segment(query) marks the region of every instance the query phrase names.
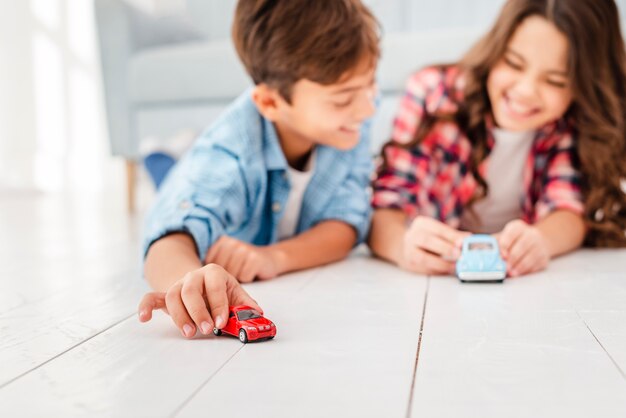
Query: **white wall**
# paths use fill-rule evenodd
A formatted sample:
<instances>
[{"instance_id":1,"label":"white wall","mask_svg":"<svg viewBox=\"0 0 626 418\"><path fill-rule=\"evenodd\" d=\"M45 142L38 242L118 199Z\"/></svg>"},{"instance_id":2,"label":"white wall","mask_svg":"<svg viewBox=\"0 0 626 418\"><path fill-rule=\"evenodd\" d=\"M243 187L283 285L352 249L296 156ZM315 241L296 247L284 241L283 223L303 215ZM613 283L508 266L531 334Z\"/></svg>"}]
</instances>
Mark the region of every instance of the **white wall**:
<instances>
[{"instance_id":1,"label":"white wall","mask_svg":"<svg viewBox=\"0 0 626 418\"><path fill-rule=\"evenodd\" d=\"M122 180L121 164L110 158L103 109L99 59L96 47L92 0L0 0L0 118L0 188L33 188L50 191L73 188L98 189Z\"/></svg>"}]
</instances>

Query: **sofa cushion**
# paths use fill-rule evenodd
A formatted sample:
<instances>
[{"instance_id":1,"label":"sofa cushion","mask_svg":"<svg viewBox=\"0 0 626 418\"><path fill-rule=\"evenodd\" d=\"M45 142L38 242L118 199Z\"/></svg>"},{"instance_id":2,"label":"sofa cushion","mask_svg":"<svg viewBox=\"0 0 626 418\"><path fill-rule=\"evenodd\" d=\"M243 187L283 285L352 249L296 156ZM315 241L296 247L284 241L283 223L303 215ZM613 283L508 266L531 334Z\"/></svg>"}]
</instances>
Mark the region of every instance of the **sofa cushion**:
<instances>
[{"instance_id":1,"label":"sofa cushion","mask_svg":"<svg viewBox=\"0 0 626 418\"><path fill-rule=\"evenodd\" d=\"M238 58L230 40L208 42L196 42L166 46L144 50L139 53L131 60L129 72L129 81L132 101L139 105L148 104L165 104L169 102L210 101L228 101L238 96L251 82Z\"/></svg>"}]
</instances>

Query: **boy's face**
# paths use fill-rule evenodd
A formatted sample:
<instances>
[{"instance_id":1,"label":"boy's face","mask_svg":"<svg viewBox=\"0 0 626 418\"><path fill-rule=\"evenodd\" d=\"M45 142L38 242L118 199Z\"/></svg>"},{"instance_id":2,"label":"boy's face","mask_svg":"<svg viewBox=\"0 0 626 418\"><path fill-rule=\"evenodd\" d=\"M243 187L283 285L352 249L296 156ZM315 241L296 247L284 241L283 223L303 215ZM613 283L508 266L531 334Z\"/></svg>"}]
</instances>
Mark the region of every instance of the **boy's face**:
<instances>
[{"instance_id":1,"label":"boy's face","mask_svg":"<svg viewBox=\"0 0 626 418\"><path fill-rule=\"evenodd\" d=\"M568 49L568 40L554 25L542 17L532 16L524 20L515 31L502 58L491 70L487 82L487 88L495 120L500 127L510 130L534 130L564 115L573 100L567 69Z\"/></svg>"},{"instance_id":2,"label":"boy's face","mask_svg":"<svg viewBox=\"0 0 626 418\"><path fill-rule=\"evenodd\" d=\"M359 142L362 123L374 114L376 90L375 77L375 65L367 67L346 76L333 85L324 85L303 79L294 84L292 89L291 104L284 100L277 92L273 93L272 107L263 109L260 105L261 113L275 124L284 150L293 149L309 150L316 144L324 145L347 151L356 146ZM260 102L255 98L258 107Z\"/></svg>"}]
</instances>

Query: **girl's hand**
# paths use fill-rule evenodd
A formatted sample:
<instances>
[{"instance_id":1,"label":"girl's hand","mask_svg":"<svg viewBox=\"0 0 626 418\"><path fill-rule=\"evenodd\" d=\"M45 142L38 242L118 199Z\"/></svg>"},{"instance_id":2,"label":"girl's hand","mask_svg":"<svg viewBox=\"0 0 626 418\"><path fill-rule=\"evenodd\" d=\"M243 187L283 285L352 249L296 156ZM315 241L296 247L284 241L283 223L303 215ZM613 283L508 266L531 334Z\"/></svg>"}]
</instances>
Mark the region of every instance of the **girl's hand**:
<instances>
[{"instance_id":1,"label":"girl's hand","mask_svg":"<svg viewBox=\"0 0 626 418\"><path fill-rule=\"evenodd\" d=\"M404 237L403 252L400 267L421 274L454 274L456 261L459 257L463 239L471 234L459 231L437 220L419 215L411 224Z\"/></svg>"},{"instance_id":2,"label":"girl's hand","mask_svg":"<svg viewBox=\"0 0 626 418\"><path fill-rule=\"evenodd\" d=\"M550 261L550 254L547 241L545 237L539 229L521 220L513 220L506 224L501 233L496 235L498 240L503 259L507 262L507 269L510 276L514 277L532 273L545 269Z\"/></svg>"},{"instance_id":3,"label":"girl's hand","mask_svg":"<svg viewBox=\"0 0 626 418\"><path fill-rule=\"evenodd\" d=\"M278 263L271 247L261 247L246 243L227 236L221 236L210 248L204 260L205 264L214 263L223 267L241 282L244 283L250 282L257 278L264 280L276 277L278 274Z\"/></svg>"},{"instance_id":4,"label":"girl's hand","mask_svg":"<svg viewBox=\"0 0 626 418\"><path fill-rule=\"evenodd\" d=\"M213 263L188 273L174 284L165 292L152 292L145 295L139 305L139 318L141 322L148 322L152 317L152 312L157 309L161 309L170 315L173 321L185 337L192 338L198 329L205 335L211 333L214 327L220 329L226 324L229 306L247 305L262 312L256 301L247 294L236 279L221 267Z\"/></svg>"}]
</instances>

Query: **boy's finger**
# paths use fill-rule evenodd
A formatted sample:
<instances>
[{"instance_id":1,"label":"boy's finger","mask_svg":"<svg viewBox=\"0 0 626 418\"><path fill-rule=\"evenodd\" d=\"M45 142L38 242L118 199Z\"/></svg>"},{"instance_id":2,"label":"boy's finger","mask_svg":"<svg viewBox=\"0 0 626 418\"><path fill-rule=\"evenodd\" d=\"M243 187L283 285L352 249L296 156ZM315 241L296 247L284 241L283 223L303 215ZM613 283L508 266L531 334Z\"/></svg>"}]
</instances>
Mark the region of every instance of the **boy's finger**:
<instances>
[{"instance_id":1,"label":"boy's finger","mask_svg":"<svg viewBox=\"0 0 626 418\"><path fill-rule=\"evenodd\" d=\"M239 275L234 275L237 280L242 283L248 283L253 281L257 273L257 268L256 264L252 258L248 257L243 263Z\"/></svg>"},{"instance_id":2,"label":"boy's finger","mask_svg":"<svg viewBox=\"0 0 626 418\"><path fill-rule=\"evenodd\" d=\"M224 242L222 238L219 238L218 240L211 245L207 254L205 258L205 264L213 263L217 257L221 249L221 244Z\"/></svg>"},{"instance_id":3,"label":"boy's finger","mask_svg":"<svg viewBox=\"0 0 626 418\"><path fill-rule=\"evenodd\" d=\"M138 314L140 322L146 322L151 320L153 310L162 309L166 309L165 298L165 292L151 292L144 295L138 307Z\"/></svg>"},{"instance_id":4,"label":"boy's finger","mask_svg":"<svg viewBox=\"0 0 626 418\"><path fill-rule=\"evenodd\" d=\"M204 287L203 276L197 273L189 280L187 280L183 283L181 291L181 297L184 305L187 312L203 334L208 335L212 330L214 325L205 303L204 294Z\"/></svg>"},{"instance_id":5,"label":"boy's finger","mask_svg":"<svg viewBox=\"0 0 626 418\"><path fill-rule=\"evenodd\" d=\"M260 306L245 290L233 276L228 275L227 280L227 289L230 305L234 306L239 305L247 305L257 310L261 313L263 313L263 309Z\"/></svg>"},{"instance_id":6,"label":"boy's finger","mask_svg":"<svg viewBox=\"0 0 626 418\"><path fill-rule=\"evenodd\" d=\"M238 278L242 269L243 265L247 258L246 256L247 250L244 246L240 245L236 246L233 246L230 257L226 265L222 265L230 274Z\"/></svg>"},{"instance_id":7,"label":"boy's finger","mask_svg":"<svg viewBox=\"0 0 626 418\"><path fill-rule=\"evenodd\" d=\"M196 332L196 328L183 303L181 293L182 287L182 283L179 282L172 286L168 291L165 298L168 310L173 321L185 337L190 338L194 336Z\"/></svg>"},{"instance_id":8,"label":"boy's finger","mask_svg":"<svg viewBox=\"0 0 626 418\"><path fill-rule=\"evenodd\" d=\"M223 239L220 245L219 251L211 262L218 265L223 267L225 269L228 264L230 259L232 258L234 247L236 244L236 242L232 240L227 240Z\"/></svg>"},{"instance_id":9,"label":"boy's finger","mask_svg":"<svg viewBox=\"0 0 626 418\"><path fill-rule=\"evenodd\" d=\"M215 327L221 329L226 324L228 312L229 304L226 282L228 273L220 266L213 264L204 269L204 275L203 280L210 312Z\"/></svg>"}]
</instances>

